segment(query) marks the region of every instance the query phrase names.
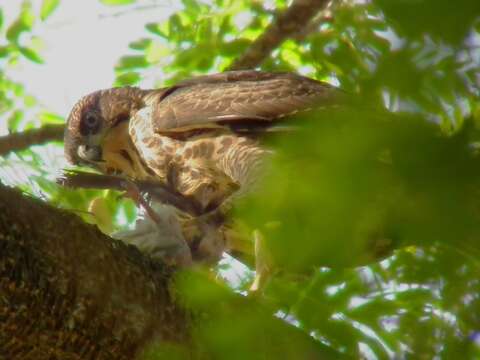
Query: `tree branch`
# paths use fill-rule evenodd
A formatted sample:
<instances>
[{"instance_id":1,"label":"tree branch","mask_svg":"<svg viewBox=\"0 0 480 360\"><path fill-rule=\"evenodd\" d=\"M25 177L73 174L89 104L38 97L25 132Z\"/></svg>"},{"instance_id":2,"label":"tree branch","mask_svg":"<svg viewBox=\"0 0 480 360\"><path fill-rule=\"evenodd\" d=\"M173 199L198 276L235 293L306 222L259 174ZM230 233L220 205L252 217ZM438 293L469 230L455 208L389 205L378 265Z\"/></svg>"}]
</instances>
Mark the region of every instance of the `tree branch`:
<instances>
[{"instance_id":1,"label":"tree branch","mask_svg":"<svg viewBox=\"0 0 480 360\"><path fill-rule=\"evenodd\" d=\"M268 57L270 53L289 37L293 36L297 32L308 24L310 20L316 16L318 12L322 10L326 7L330 0L294 0L291 6L274 20L264 32L264 33L255 40L240 58L231 65L227 70L237 70L254 68L259 65Z\"/></svg>"},{"instance_id":2,"label":"tree branch","mask_svg":"<svg viewBox=\"0 0 480 360\"><path fill-rule=\"evenodd\" d=\"M56 125L46 125L42 127L21 132L15 133L0 137L0 156L4 156L14 151L19 151L27 148L33 145L39 145L53 141L60 141L63 139L64 129L64 124L60 124Z\"/></svg>"},{"instance_id":3,"label":"tree branch","mask_svg":"<svg viewBox=\"0 0 480 360\"><path fill-rule=\"evenodd\" d=\"M197 203L194 198L185 196L168 187L167 185L158 182L148 181L131 181L137 186L140 191L148 194L152 199L161 203L171 205L180 210L194 216L201 216L201 211L200 204ZM57 183L63 186L72 188L111 189L122 191L127 191L126 182L125 178L117 176L83 172L70 170L65 172L57 179Z\"/></svg>"},{"instance_id":4,"label":"tree branch","mask_svg":"<svg viewBox=\"0 0 480 360\"><path fill-rule=\"evenodd\" d=\"M155 340L182 342L188 341L189 318L180 307L175 304L170 292L170 284L173 270L161 264L152 262L141 254L137 249L107 237L95 227L84 223L76 216L23 195L18 191L0 185L0 358L13 359L45 359L49 358L74 359L133 359L149 343Z\"/></svg>"}]
</instances>

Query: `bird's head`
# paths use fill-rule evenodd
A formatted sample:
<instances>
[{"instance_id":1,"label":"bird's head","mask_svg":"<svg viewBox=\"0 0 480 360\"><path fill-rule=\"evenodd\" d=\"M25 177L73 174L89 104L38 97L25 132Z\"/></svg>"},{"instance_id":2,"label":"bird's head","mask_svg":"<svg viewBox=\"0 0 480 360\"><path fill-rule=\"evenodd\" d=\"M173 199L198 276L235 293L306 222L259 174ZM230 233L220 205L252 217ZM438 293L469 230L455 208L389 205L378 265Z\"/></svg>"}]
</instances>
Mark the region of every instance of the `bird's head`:
<instances>
[{"instance_id":1,"label":"bird's head","mask_svg":"<svg viewBox=\"0 0 480 360\"><path fill-rule=\"evenodd\" d=\"M96 91L81 98L74 106L68 118L64 138L64 149L65 155L68 161L73 164L82 164L98 168L103 160L103 149L104 141L108 134L114 129L121 126L128 126L128 122L135 111L142 107L144 91L138 88L130 87L124 87Z\"/></svg>"}]
</instances>

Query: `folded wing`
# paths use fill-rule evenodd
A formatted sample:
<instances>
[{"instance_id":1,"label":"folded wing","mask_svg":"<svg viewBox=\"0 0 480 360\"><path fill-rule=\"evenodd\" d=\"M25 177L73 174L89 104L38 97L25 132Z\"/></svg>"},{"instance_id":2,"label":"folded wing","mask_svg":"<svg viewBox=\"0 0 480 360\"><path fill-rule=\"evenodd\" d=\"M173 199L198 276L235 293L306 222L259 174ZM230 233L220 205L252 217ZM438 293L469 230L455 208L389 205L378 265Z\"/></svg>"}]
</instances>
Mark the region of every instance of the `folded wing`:
<instances>
[{"instance_id":1,"label":"folded wing","mask_svg":"<svg viewBox=\"0 0 480 360\"><path fill-rule=\"evenodd\" d=\"M209 128L228 126L233 128L238 127L266 128L291 114L315 108L330 106L341 102L346 96L344 92L331 85L291 73L272 73L256 71L233 71L212 75L202 76L182 82L168 89L163 89L156 94L151 115L151 119L154 131L159 132L178 132Z\"/></svg>"}]
</instances>

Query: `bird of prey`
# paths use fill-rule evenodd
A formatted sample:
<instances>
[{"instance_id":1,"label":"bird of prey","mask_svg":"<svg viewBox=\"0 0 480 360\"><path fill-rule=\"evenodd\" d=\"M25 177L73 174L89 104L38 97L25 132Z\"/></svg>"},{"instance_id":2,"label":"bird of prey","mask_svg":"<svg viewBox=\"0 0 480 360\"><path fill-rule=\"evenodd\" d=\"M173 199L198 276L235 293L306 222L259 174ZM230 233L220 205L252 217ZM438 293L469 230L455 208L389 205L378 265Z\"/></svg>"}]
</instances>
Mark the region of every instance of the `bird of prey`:
<instances>
[{"instance_id":1,"label":"bird of prey","mask_svg":"<svg viewBox=\"0 0 480 360\"><path fill-rule=\"evenodd\" d=\"M97 91L82 98L73 108L68 118L65 136L65 154L70 163L88 165L108 174L114 173L138 180L154 180L170 185L173 189L196 200L205 211L214 208L236 191L242 191L255 181L255 168L266 152L258 140L258 134L267 131L292 114L315 107L333 103L338 99L340 91L331 85L291 73L275 73L255 71L234 71L217 74L202 76L181 82L171 87L151 90L144 90L133 87L115 88Z\"/></svg>"},{"instance_id":2,"label":"bird of prey","mask_svg":"<svg viewBox=\"0 0 480 360\"><path fill-rule=\"evenodd\" d=\"M248 190L256 181L263 160L269 151L262 144L261 135L278 127L293 114L336 103L343 93L334 86L292 73L279 73L247 70L227 72L193 78L170 87L148 90L133 87L113 88L94 92L80 99L69 115L65 133L65 155L71 163L91 166L106 174L117 174L135 180L149 180L161 183L195 201L203 213L211 211L229 199Z\"/></svg>"}]
</instances>

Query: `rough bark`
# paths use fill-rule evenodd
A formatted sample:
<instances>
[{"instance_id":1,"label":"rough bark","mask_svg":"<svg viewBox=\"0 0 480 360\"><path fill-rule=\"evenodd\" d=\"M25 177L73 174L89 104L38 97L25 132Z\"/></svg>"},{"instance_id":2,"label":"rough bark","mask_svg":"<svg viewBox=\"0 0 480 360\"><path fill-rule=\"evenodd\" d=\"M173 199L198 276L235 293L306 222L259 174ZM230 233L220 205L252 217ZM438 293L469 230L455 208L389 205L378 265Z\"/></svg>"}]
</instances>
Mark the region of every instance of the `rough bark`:
<instances>
[{"instance_id":1,"label":"rough bark","mask_svg":"<svg viewBox=\"0 0 480 360\"><path fill-rule=\"evenodd\" d=\"M260 65L269 55L275 49L284 41L288 38L293 36L308 25L311 20L322 10L326 7L330 0L294 0L290 7L284 12L274 19L264 32L250 45L241 57L236 60L227 70L233 70L250 69Z\"/></svg>"},{"instance_id":2,"label":"rough bark","mask_svg":"<svg viewBox=\"0 0 480 360\"><path fill-rule=\"evenodd\" d=\"M135 248L106 237L95 227L84 223L75 215L54 208L44 203L26 196L15 190L0 186L0 359L133 359L149 343L157 340L183 343L188 341L189 316L173 301L170 286L173 270L161 264L151 262Z\"/></svg>"}]
</instances>

